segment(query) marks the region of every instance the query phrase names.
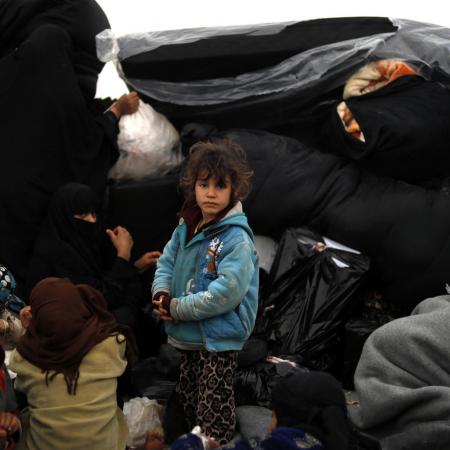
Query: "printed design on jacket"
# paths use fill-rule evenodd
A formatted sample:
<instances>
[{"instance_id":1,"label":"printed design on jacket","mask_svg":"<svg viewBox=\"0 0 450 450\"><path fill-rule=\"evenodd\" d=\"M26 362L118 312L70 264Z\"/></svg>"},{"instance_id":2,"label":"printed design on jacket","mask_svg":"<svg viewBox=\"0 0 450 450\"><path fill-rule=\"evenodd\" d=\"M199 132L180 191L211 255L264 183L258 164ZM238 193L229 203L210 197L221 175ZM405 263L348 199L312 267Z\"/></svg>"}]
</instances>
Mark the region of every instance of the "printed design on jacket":
<instances>
[{"instance_id":1,"label":"printed design on jacket","mask_svg":"<svg viewBox=\"0 0 450 450\"><path fill-rule=\"evenodd\" d=\"M223 243L218 237L214 237L210 242L208 247L206 248L206 252L207 266L205 272L212 274L217 277L216 263L223 248Z\"/></svg>"},{"instance_id":2,"label":"printed design on jacket","mask_svg":"<svg viewBox=\"0 0 450 450\"><path fill-rule=\"evenodd\" d=\"M187 281L186 288L185 292L182 293L183 296L194 294L195 294L194 287L195 289L195 283L193 278L192 278ZM206 301L211 301L213 298L212 294L208 291L205 291L204 294L203 299Z\"/></svg>"}]
</instances>

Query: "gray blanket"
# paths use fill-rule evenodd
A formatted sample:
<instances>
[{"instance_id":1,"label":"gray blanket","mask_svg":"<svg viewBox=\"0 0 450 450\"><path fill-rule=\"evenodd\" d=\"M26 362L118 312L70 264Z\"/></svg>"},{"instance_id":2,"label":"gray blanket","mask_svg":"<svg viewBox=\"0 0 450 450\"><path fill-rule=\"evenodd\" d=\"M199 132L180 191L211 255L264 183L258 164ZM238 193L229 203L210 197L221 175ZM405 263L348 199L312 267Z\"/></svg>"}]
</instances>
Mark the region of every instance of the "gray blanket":
<instances>
[{"instance_id":1,"label":"gray blanket","mask_svg":"<svg viewBox=\"0 0 450 450\"><path fill-rule=\"evenodd\" d=\"M450 296L441 296L422 301L414 310L410 316L392 321L375 331L366 342L355 375L355 387L359 406L349 407L349 414L355 425L380 439L383 450L450 450Z\"/></svg>"}]
</instances>

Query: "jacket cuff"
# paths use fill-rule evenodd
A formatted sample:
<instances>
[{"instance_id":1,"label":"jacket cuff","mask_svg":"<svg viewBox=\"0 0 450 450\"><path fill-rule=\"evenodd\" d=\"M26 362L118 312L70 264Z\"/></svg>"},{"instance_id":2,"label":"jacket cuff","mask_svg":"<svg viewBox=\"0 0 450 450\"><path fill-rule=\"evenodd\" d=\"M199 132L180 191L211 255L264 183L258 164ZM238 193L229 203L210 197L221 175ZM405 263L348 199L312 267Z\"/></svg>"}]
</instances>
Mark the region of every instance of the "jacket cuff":
<instances>
[{"instance_id":1,"label":"jacket cuff","mask_svg":"<svg viewBox=\"0 0 450 450\"><path fill-rule=\"evenodd\" d=\"M171 316L170 309L172 297L165 295L164 295L162 299L162 308L167 311L168 315Z\"/></svg>"},{"instance_id":2,"label":"jacket cuff","mask_svg":"<svg viewBox=\"0 0 450 450\"><path fill-rule=\"evenodd\" d=\"M175 320L179 321L180 319L180 315L179 315L177 310L179 301L177 298L172 298L170 304L170 308L169 312L171 317Z\"/></svg>"},{"instance_id":3,"label":"jacket cuff","mask_svg":"<svg viewBox=\"0 0 450 450\"><path fill-rule=\"evenodd\" d=\"M161 296L169 296L170 298L169 291L164 289L159 289L157 290L156 290L152 297L152 300L156 300Z\"/></svg>"}]
</instances>

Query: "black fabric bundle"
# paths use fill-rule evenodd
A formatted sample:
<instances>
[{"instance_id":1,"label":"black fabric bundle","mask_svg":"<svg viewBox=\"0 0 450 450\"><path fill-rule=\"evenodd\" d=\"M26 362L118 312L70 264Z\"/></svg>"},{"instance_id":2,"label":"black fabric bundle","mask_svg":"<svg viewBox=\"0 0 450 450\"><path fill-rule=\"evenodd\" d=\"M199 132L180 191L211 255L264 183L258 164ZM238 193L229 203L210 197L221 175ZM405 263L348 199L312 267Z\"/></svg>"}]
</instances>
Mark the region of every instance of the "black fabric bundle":
<instances>
[{"instance_id":1,"label":"black fabric bundle","mask_svg":"<svg viewBox=\"0 0 450 450\"><path fill-rule=\"evenodd\" d=\"M197 127L191 124L185 131L188 146L193 140L230 139L241 145L246 152L250 167L254 170L253 189L244 206L254 233L279 236L288 226L305 225L338 242L360 251L370 258L374 276L385 298L408 312L424 297L441 294L448 279L448 268L450 264L450 199L443 194L365 172L343 158L306 146L296 140L256 130L233 130L218 132L210 127Z\"/></svg>"},{"instance_id":2,"label":"black fabric bundle","mask_svg":"<svg viewBox=\"0 0 450 450\"><path fill-rule=\"evenodd\" d=\"M344 155L358 162L359 166L378 174L404 180L414 184L445 177L450 174L450 154L448 150L450 139L450 90L436 82L424 79L418 76L409 75L399 78L376 91L364 95L348 98L346 102L364 134L365 142L361 142L346 133L338 115L334 109L327 127L330 147L337 153Z\"/></svg>"},{"instance_id":3,"label":"black fabric bundle","mask_svg":"<svg viewBox=\"0 0 450 450\"><path fill-rule=\"evenodd\" d=\"M345 399L340 384L329 373L317 372L292 372L285 377L279 379L272 392L272 407L277 417L279 426L295 427L308 432L323 442L327 450L370 450L379 450L380 446L377 441L362 434L353 428L347 416Z\"/></svg>"},{"instance_id":4,"label":"black fabric bundle","mask_svg":"<svg viewBox=\"0 0 450 450\"><path fill-rule=\"evenodd\" d=\"M173 82L188 82L194 80L210 80L237 76L274 66L294 55L337 42L369 36L380 33L394 33L396 28L389 19L380 17L354 17L311 20L290 24L275 34L253 33L241 33L211 37L193 42L164 45L153 50L129 57L120 62L127 80L155 80ZM249 95L245 98L233 101L224 100L216 104L187 105L156 99L141 91L142 99L166 116L178 129L191 121L212 123L221 128L257 128L287 135L315 140L319 128L329 115L330 102L339 99L340 90L334 89L341 85L358 65L364 64L365 51L357 51L354 56L350 68L335 67L324 79L303 88L255 96Z\"/></svg>"}]
</instances>

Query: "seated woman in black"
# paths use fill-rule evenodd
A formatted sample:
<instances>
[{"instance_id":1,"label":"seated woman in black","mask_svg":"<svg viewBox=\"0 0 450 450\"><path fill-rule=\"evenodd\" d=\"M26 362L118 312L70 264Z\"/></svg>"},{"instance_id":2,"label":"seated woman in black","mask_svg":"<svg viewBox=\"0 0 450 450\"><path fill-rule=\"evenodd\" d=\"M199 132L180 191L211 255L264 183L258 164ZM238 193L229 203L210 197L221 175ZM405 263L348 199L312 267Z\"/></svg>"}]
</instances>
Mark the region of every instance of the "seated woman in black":
<instances>
[{"instance_id":1,"label":"seated woman in black","mask_svg":"<svg viewBox=\"0 0 450 450\"><path fill-rule=\"evenodd\" d=\"M147 252L132 264L130 260L133 241L131 234L123 227L119 226L103 232L97 220L99 203L92 189L85 185L76 183L69 183L58 189L53 196L49 206L48 214L36 242L27 277L28 293L39 280L49 277L69 278L74 284L87 284L102 292L108 302L108 306L119 323L135 326L137 319L137 313L144 295L139 273L154 265L160 254L159 252ZM105 247L102 242L107 235L114 248L116 255L111 264L107 262Z\"/></svg>"}]
</instances>

